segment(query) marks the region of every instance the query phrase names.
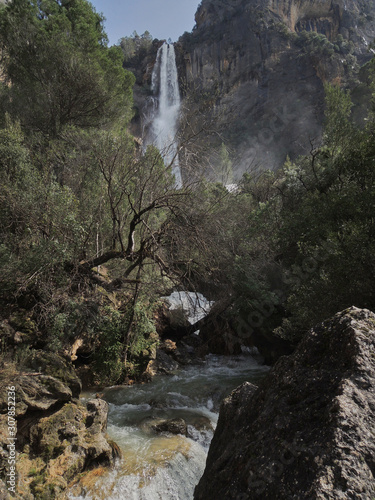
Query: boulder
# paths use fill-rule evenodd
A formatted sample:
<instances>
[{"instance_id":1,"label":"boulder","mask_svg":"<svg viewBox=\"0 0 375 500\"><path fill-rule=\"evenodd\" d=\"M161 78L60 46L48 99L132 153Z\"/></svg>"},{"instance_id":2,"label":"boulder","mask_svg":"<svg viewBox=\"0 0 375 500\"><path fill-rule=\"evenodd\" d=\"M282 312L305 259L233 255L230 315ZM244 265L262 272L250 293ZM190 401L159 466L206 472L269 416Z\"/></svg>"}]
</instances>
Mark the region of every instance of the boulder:
<instances>
[{"instance_id":1,"label":"boulder","mask_svg":"<svg viewBox=\"0 0 375 500\"><path fill-rule=\"evenodd\" d=\"M33 350L24 362L25 367L55 377L63 382L71 389L73 397L78 397L82 388L81 383L77 375L71 362L66 360L62 357L55 353L38 350Z\"/></svg>"},{"instance_id":2,"label":"boulder","mask_svg":"<svg viewBox=\"0 0 375 500\"><path fill-rule=\"evenodd\" d=\"M143 375L143 379L146 381L151 380L155 375L160 374L165 374L169 375L174 373L179 367L179 364L169 355L161 349L157 349L156 355L156 359L151 360L148 364L146 369Z\"/></svg>"},{"instance_id":3,"label":"boulder","mask_svg":"<svg viewBox=\"0 0 375 500\"><path fill-rule=\"evenodd\" d=\"M189 424L199 431L211 431L213 430L213 426L211 421L209 418L202 415L194 415L189 420Z\"/></svg>"},{"instance_id":4,"label":"boulder","mask_svg":"<svg viewBox=\"0 0 375 500\"><path fill-rule=\"evenodd\" d=\"M31 425L29 432L29 443L19 458L18 477L18 483L23 485L24 492L31 491L35 498L44 498L44 495L49 494L51 498L61 498L69 483L81 473L101 465L107 466L112 464L119 455L119 448L107 440L105 434L107 419L108 406L106 402L101 400L89 400L86 405L71 403L66 404L59 410L43 417ZM29 471L41 471L36 475Z\"/></svg>"},{"instance_id":5,"label":"boulder","mask_svg":"<svg viewBox=\"0 0 375 500\"><path fill-rule=\"evenodd\" d=\"M241 500L308 499L369 499L375 497L375 316L372 312L353 307L338 314L308 332L292 355L281 358L257 389L245 383L222 403L218 424L209 451L205 472L195 491L194 500L208 500L220 498Z\"/></svg>"},{"instance_id":6,"label":"boulder","mask_svg":"<svg viewBox=\"0 0 375 500\"><path fill-rule=\"evenodd\" d=\"M152 424L151 427L154 431L159 433L163 432L167 432L173 434L178 434L187 435L187 426L185 420L180 418L173 419L163 420L157 423Z\"/></svg>"},{"instance_id":7,"label":"boulder","mask_svg":"<svg viewBox=\"0 0 375 500\"><path fill-rule=\"evenodd\" d=\"M12 385L15 389L16 399L16 416L19 418L24 415L28 410L33 411L46 411L58 403L69 402L72 398L72 391L62 382L56 378L38 373L31 373L22 375L18 373L11 379L5 380L0 389L0 413L6 413L8 405L8 396L7 387Z\"/></svg>"},{"instance_id":8,"label":"boulder","mask_svg":"<svg viewBox=\"0 0 375 500\"><path fill-rule=\"evenodd\" d=\"M79 475L97 467L111 465L121 454L117 445L107 440L106 433L108 409L108 404L100 399L90 400L84 405L72 396L79 394L79 382L68 363L60 356L50 353L37 352L26 360L22 373L14 363L8 363L1 369L0 376L2 382L0 390L0 478L4 480L9 456L8 444L7 405L8 387L12 388L16 396L17 436L16 449L18 453L17 464L17 495L13 498L25 500L48 498L64 498L66 488L71 481ZM1 491L2 485L0 482L0 498L4 498ZM35 369L44 371L30 371ZM29 371L24 371L29 366Z\"/></svg>"}]
</instances>

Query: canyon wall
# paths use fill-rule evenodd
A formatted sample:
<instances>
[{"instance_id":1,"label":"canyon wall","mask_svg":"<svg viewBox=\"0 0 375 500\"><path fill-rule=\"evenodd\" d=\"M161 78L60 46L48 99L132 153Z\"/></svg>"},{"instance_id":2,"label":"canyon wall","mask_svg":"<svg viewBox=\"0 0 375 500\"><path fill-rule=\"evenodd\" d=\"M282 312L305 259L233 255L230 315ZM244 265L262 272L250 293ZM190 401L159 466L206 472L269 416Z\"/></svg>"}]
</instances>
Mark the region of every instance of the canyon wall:
<instances>
[{"instance_id":1,"label":"canyon wall","mask_svg":"<svg viewBox=\"0 0 375 500\"><path fill-rule=\"evenodd\" d=\"M375 4L359 0L270 0L266 1L254 0L203 0L196 14L196 25L192 33L186 33L179 39L178 47L181 87L188 97L191 115L196 117L198 108L210 109L222 140L228 144L238 173L256 166L271 168L279 167L288 155L292 157L310 151L312 142L316 147L321 136L324 108L324 83L333 82L352 87L357 86L358 69L373 56L368 47L375 37ZM212 146L218 148L220 140L211 140Z\"/></svg>"}]
</instances>

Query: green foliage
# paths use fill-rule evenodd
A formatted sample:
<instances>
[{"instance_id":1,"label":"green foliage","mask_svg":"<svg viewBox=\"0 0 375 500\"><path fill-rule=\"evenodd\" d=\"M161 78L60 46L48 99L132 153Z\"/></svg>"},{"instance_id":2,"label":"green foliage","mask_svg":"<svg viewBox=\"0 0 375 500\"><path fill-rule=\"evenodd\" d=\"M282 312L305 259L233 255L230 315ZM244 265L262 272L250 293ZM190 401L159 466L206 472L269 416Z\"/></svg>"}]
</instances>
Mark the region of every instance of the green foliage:
<instances>
[{"instance_id":1,"label":"green foliage","mask_svg":"<svg viewBox=\"0 0 375 500\"><path fill-rule=\"evenodd\" d=\"M296 40L297 45L302 48L303 52L311 56L320 57L325 57L332 58L335 53L335 49L334 45L330 42L324 34L318 33L314 31L302 31Z\"/></svg>"},{"instance_id":2,"label":"green foliage","mask_svg":"<svg viewBox=\"0 0 375 500\"><path fill-rule=\"evenodd\" d=\"M118 311L106 305L101 312L100 321L98 325L99 335L99 340L100 344L94 355L94 371L102 384L108 384L115 383L121 379L124 371L124 366L122 361L123 345L129 326L128 320Z\"/></svg>"},{"instance_id":3,"label":"green foliage","mask_svg":"<svg viewBox=\"0 0 375 500\"><path fill-rule=\"evenodd\" d=\"M153 321L153 315L155 307L141 300L135 304L133 310L134 316L131 330L131 334L129 338L129 360L135 362L136 362L143 358L148 359L153 350L155 349L158 343L158 337L155 330L155 325Z\"/></svg>"},{"instance_id":4,"label":"green foliage","mask_svg":"<svg viewBox=\"0 0 375 500\"><path fill-rule=\"evenodd\" d=\"M324 137L325 145L329 148L343 148L351 137L352 126L350 120L352 104L349 91L345 92L338 86L333 86L326 84L325 86L326 104L326 114Z\"/></svg>"},{"instance_id":5,"label":"green foliage","mask_svg":"<svg viewBox=\"0 0 375 500\"><path fill-rule=\"evenodd\" d=\"M132 35L125 37L121 38L120 42L120 46L123 53L124 60L125 64L132 60L139 61L145 57L152 47L153 38L151 34L146 30L141 36L135 30Z\"/></svg>"},{"instance_id":6,"label":"green foliage","mask_svg":"<svg viewBox=\"0 0 375 500\"><path fill-rule=\"evenodd\" d=\"M323 143L318 147L313 146L309 155L285 162L284 168L278 171L246 174L240 184L240 191L234 194L226 193L222 186L216 185L207 186L199 195L190 216L194 222L197 234L205 241L199 253L194 241L188 240L182 254L185 261L188 254L192 265L183 271L190 276L201 290L216 297L230 298L230 307L226 310L234 323L245 324L248 330L253 329L252 314L256 313L259 320L256 330L274 330L283 337L296 342L312 326L339 311L353 305L375 309L375 268L372 264L375 250L374 243L375 172L374 167L375 148L373 119L370 114L366 128L360 128L352 123L352 104L348 93L336 86L326 85L326 116Z\"/></svg>"},{"instance_id":7,"label":"green foliage","mask_svg":"<svg viewBox=\"0 0 375 500\"><path fill-rule=\"evenodd\" d=\"M43 173L39 172L32 162L28 151L23 142L23 137L19 126L9 122L7 127L0 131L0 148L3 160L0 164L1 173L0 184L0 231L2 243L0 253L0 265L2 273L3 292L8 293L38 274L49 267L52 262L68 250L64 243L71 233L75 210L75 201L69 189L52 182L46 185ZM64 233L59 245L56 239Z\"/></svg>"},{"instance_id":8,"label":"green foliage","mask_svg":"<svg viewBox=\"0 0 375 500\"><path fill-rule=\"evenodd\" d=\"M96 327L99 333L99 343L94 356L94 372L102 384L107 384L119 383L125 375L136 376L141 375L158 343L158 337L155 333L155 327L152 317L155 308L149 305L143 300L139 300L133 305L129 304L124 313L110 306L106 306L101 309L98 323ZM126 361L124 357L125 351L127 354Z\"/></svg>"},{"instance_id":9,"label":"green foliage","mask_svg":"<svg viewBox=\"0 0 375 500\"><path fill-rule=\"evenodd\" d=\"M327 87L325 145L313 153L311 157L302 158L284 169L282 222L279 231L279 250L283 255L284 266L288 284L288 294L287 307L290 315L279 332L292 338L298 338L307 328L340 310L351 305L371 308L375 307L373 284L375 270L372 264L374 225L372 208L375 203L375 176L372 164L374 152L373 131L356 129L349 121L351 103L348 94L337 88Z\"/></svg>"},{"instance_id":10,"label":"green foliage","mask_svg":"<svg viewBox=\"0 0 375 500\"><path fill-rule=\"evenodd\" d=\"M122 59L121 50L115 47L107 48L106 37L102 27L103 18L93 10L91 5L85 0L74 0L70 2L15 0L7 5L0 13L0 41L4 56L3 63L7 82L11 82L11 86L3 85L2 94L3 107L17 117L28 130L39 130L48 135L57 136L66 125L76 125L82 127L90 127L110 124L114 121L128 119L131 105L131 88L134 81L133 76L122 68Z\"/></svg>"}]
</instances>

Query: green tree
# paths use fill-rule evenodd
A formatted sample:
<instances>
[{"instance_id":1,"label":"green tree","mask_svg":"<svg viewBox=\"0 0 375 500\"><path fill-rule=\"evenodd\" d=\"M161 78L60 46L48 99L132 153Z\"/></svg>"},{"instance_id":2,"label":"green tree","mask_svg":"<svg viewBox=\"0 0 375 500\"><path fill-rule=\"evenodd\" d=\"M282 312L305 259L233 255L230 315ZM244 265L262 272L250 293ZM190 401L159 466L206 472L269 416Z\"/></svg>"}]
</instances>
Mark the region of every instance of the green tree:
<instances>
[{"instance_id":1,"label":"green tree","mask_svg":"<svg viewBox=\"0 0 375 500\"><path fill-rule=\"evenodd\" d=\"M133 76L122 68L122 59L121 50L116 47L107 48L106 36L102 27L103 17L95 12L90 4L84 0L59 1L55 0L46 0L42 2L27 0L13 0L0 13L0 38L5 76L5 82L2 88L2 104L29 130L39 130L51 136L57 136L66 125L75 125L81 127L107 126L121 119L123 124L129 118L132 99Z\"/></svg>"},{"instance_id":2,"label":"green tree","mask_svg":"<svg viewBox=\"0 0 375 500\"><path fill-rule=\"evenodd\" d=\"M375 201L375 176L373 167L374 147L374 134L370 127L363 129L355 128L349 120L351 104L348 94L339 88L326 87L326 127L324 136L325 142L322 147L312 151L311 155L288 164L284 170L284 179L281 187L283 203L280 215L279 240L279 252L283 257L288 296L287 305L288 317L280 331L284 335L297 338L309 327L340 310L353 305L370 308L375 308L375 293L373 285L375 277L372 255L375 250L373 209Z\"/></svg>"},{"instance_id":3,"label":"green tree","mask_svg":"<svg viewBox=\"0 0 375 500\"><path fill-rule=\"evenodd\" d=\"M1 269L2 293L9 296L13 293L18 294L39 282L39 295L52 276L51 270L65 259L71 259L75 249L74 242L79 241L81 228L77 220L77 200L69 187L60 185L46 172L41 171L36 167L26 146L20 126L9 121L6 128L0 130L0 152L2 159L0 163L0 220L1 254L0 263Z\"/></svg>"},{"instance_id":4,"label":"green tree","mask_svg":"<svg viewBox=\"0 0 375 500\"><path fill-rule=\"evenodd\" d=\"M152 46L153 36L146 30L141 36L135 30L131 36L122 37L120 41L120 46L122 50L125 62L129 62L133 58L141 59L145 56Z\"/></svg>"}]
</instances>

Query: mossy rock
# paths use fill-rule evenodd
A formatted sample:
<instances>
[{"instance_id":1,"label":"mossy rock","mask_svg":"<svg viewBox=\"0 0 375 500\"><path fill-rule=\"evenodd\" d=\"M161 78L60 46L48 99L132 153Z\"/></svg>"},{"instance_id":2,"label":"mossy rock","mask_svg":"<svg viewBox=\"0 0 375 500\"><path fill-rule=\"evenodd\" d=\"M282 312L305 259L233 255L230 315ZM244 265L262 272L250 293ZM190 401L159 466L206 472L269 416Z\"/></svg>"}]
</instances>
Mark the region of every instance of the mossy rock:
<instances>
[{"instance_id":1,"label":"mossy rock","mask_svg":"<svg viewBox=\"0 0 375 500\"><path fill-rule=\"evenodd\" d=\"M39 350L34 350L26 359L24 363L25 367L27 367L37 371L40 371L44 374L57 378L63 382L71 389L73 397L79 397L82 387L79 379L75 372L73 365L57 354L50 352L46 352Z\"/></svg>"},{"instance_id":2,"label":"mossy rock","mask_svg":"<svg viewBox=\"0 0 375 500\"><path fill-rule=\"evenodd\" d=\"M9 323L14 329L27 334L30 336L36 336L39 332L36 323L32 320L28 311L21 309L19 309L12 314L9 318Z\"/></svg>"}]
</instances>

